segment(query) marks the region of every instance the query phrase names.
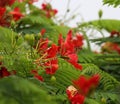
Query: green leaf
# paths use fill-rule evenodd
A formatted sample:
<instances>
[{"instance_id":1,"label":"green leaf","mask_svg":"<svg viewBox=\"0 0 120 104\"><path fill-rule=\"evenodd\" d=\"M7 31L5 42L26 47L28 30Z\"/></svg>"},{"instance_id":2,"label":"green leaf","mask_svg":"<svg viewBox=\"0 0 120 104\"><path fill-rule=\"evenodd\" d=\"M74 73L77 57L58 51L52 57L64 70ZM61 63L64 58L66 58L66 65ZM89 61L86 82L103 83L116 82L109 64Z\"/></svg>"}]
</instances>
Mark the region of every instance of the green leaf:
<instances>
[{"instance_id":1,"label":"green leaf","mask_svg":"<svg viewBox=\"0 0 120 104\"><path fill-rule=\"evenodd\" d=\"M14 76L12 77L8 77L1 79L0 80L0 104L8 104L9 101L9 104L48 104L46 103L52 104L56 104L53 100L52 102L52 98L51 96L47 94L47 92L43 90L39 87L32 83L24 79Z\"/></svg>"},{"instance_id":2,"label":"green leaf","mask_svg":"<svg viewBox=\"0 0 120 104\"><path fill-rule=\"evenodd\" d=\"M72 85L72 80L76 79L81 75L81 71L74 68L73 66L63 59L59 59L59 68L55 74L54 77L55 75L56 81L57 82L52 83L54 82L51 82L50 78L52 77L50 76L45 75L44 77L47 85L55 87L54 90L54 92L58 94L61 93L67 93L65 92L67 87L71 85Z\"/></svg>"},{"instance_id":3,"label":"green leaf","mask_svg":"<svg viewBox=\"0 0 120 104\"><path fill-rule=\"evenodd\" d=\"M100 29L104 29L108 31L109 32L113 31L114 30L119 32L120 30L120 20L108 19L99 19L101 20L88 21L90 22L83 23L79 25L80 29L82 27L88 27L92 28L89 26L94 26L95 28L96 30L96 28Z\"/></svg>"},{"instance_id":4,"label":"green leaf","mask_svg":"<svg viewBox=\"0 0 120 104\"><path fill-rule=\"evenodd\" d=\"M85 67L81 74L90 75L99 74L100 76L100 87L99 85L100 89L101 89L105 91L110 91L117 88L119 85L120 87L120 82L118 81L112 76L110 74L103 71L98 67L96 65L92 64L84 64L83 66Z\"/></svg>"},{"instance_id":5,"label":"green leaf","mask_svg":"<svg viewBox=\"0 0 120 104\"><path fill-rule=\"evenodd\" d=\"M85 104L100 104L100 103L93 99L87 98L85 102Z\"/></svg>"},{"instance_id":6,"label":"green leaf","mask_svg":"<svg viewBox=\"0 0 120 104\"><path fill-rule=\"evenodd\" d=\"M109 6L112 5L112 6L117 7L120 5L120 0L103 0L103 3L109 5Z\"/></svg>"},{"instance_id":7,"label":"green leaf","mask_svg":"<svg viewBox=\"0 0 120 104\"><path fill-rule=\"evenodd\" d=\"M100 45L105 42L111 42L116 43L120 43L120 38L116 37L106 37L102 38L92 39L89 40L91 41L99 45Z\"/></svg>"}]
</instances>

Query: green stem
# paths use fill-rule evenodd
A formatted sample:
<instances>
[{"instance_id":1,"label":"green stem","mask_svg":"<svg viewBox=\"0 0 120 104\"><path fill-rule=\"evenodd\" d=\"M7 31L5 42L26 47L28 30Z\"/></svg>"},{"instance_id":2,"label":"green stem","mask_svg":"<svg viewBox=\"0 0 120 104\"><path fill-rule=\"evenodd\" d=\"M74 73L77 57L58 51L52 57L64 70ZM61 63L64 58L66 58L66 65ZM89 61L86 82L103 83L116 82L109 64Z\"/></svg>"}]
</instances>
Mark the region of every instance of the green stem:
<instances>
[{"instance_id":1,"label":"green stem","mask_svg":"<svg viewBox=\"0 0 120 104\"><path fill-rule=\"evenodd\" d=\"M82 31L86 40L87 44L88 50L91 51L91 48L89 39L86 33L84 32L86 31Z\"/></svg>"}]
</instances>

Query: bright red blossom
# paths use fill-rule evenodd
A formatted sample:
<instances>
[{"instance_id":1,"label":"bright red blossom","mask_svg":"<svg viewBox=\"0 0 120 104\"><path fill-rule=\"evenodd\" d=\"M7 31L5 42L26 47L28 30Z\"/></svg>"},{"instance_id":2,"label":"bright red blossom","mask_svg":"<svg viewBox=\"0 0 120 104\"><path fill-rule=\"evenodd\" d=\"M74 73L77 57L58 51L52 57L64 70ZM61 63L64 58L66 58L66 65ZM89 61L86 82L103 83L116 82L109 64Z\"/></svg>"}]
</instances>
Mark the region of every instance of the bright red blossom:
<instances>
[{"instance_id":1,"label":"bright red blossom","mask_svg":"<svg viewBox=\"0 0 120 104\"><path fill-rule=\"evenodd\" d=\"M75 53L75 48L72 41L72 32L71 29L68 33L64 43L64 47L66 51L65 53L69 53L67 54L71 53Z\"/></svg>"},{"instance_id":2,"label":"bright red blossom","mask_svg":"<svg viewBox=\"0 0 120 104\"><path fill-rule=\"evenodd\" d=\"M9 73L5 67L1 67L0 74L0 78L7 77L5 76L10 76L11 75L10 72Z\"/></svg>"},{"instance_id":3,"label":"bright red blossom","mask_svg":"<svg viewBox=\"0 0 120 104\"><path fill-rule=\"evenodd\" d=\"M43 2L42 7L42 9L46 14L47 17L50 18L56 15L58 11L56 9L52 9L52 8L50 4L44 4Z\"/></svg>"},{"instance_id":4,"label":"bright red blossom","mask_svg":"<svg viewBox=\"0 0 120 104\"><path fill-rule=\"evenodd\" d=\"M9 26L10 25L9 16L6 15L6 8L0 7L0 26Z\"/></svg>"},{"instance_id":5,"label":"bright red blossom","mask_svg":"<svg viewBox=\"0 0 120 104\"><path fill-rule=\"evenodd\" d=\"M15 1L16 0L0 0L0 7L11 6Z\"/></svg>"},{"instance_id":6,"label":"bright red blossom","mask_svg":"<svg viewBox=\"0 0 120 104\"><path fill-rule=\"evenodd\" d=\"M43 77L39 75L35 75L34 78L38 79L40 81L44 81Z\"/></svg>"},{"instance_id":7,"label":"bright red blossom","mask_svg":"<svg viewBox=\"0 0 120 104\"><path fill-rule=\"evenodd\" d=\"M43 77L39 75L37 70L31 70L31 74L35 75L34 76L34 78L38 79L40 81L44 81Z\"/></svg>"},{"instance_id":8,"label":"bright red blossom","mask_svg":"<svg viewBox=\"0 0 120 104\"><path fill-rule=\"evenodd\" d=\"M39 53L45 53L46 49L47 51L48 45L49 40L47 39L43 39L42 37L39 41L37 49Z\"/></svg>"},{"instance_id":9,"label":"bright red blossom","mask_svg":"<svg viewBox=\"0 0 120 104\"><path fill-rule=\"evenodd\" d=\"M46 31L47 30L43 28L40 32L42 36L43 36Z\"/></svg>"},{"instance_id":10,"label":"bright red blossom","mask_svg":"<svg viewBox=\"0 0 120 104\"><path fill-rule=\"evenodd\" d=\"M0 21L2 19L6 11L6 8L4 8L0 7Z\"/></svg>"},{"instance_id":11,"label":"bright red blossom","mask_svg":"<svg viewBox=\"0 0 120 104\"><path fill-rule=\"evenodd\" d=\"M47 74L53 74L57 71L58 67L58 61L56 56L58 51L58 46L54 44L50 45L52 46L48 48L46 45L49 45L47 44L49 43L45 44L42 46L43 48L42 47L43 53L42 51L43 55L42 57L44 58L40 58L35 61L36 64L43 67L45 70ZM46 49L43 50L44 47ZM41 50L40 51L41 53Z\"/></svg>"},{"instance_id":12,"label":"bright red blossom","mask_svg":"<svg viewBox=\"0 0 120 104\"><path fill-rule=\"evenodd\" d=\"M82 39L84 38L81 38L81 36L79 37L78 35L77 38L75 36L76 40L72 37L72 31L70 30L67 35L66 39L64 40L61 34L60 35L58 42L59 46L58 50L60 55L63 57L67 57L66 60L70 63L76 68L81 70L82 68L82 66L76 62L78 62L78 57L76 53L76 48L81 47L83 44L82 40L83 41ZM79 39L80 38L80 41Z\"/></svg>"},{"instance_id":13,"label":"bright red blossom","mask_svg":"<svg viewBox=\"0 0 120 104\"><path fill-rule=\"evenodd\" d=\"M2 63L1 61L0 64L0 78L3 78L11 75L15 75L16 73L16 71L15 70L9 71L8 71L6 67L2 66L1 67Z\"/></svg>"},{"instance_id":14,"label":"bright red blossom","mask_svg":"<svg viewBox=\"0 0 120 104\"><path fill-rule=\"evenodd\" d=\"M114 50L118 52L120 55L120 46L119 45L114 43L113 48L112 46L113 50Z\"/></svg>"},{"instance_id":15,"label":"bright red blossom","mask_svg":"<svg viewBox=\"0 0 120 104\"><path fill-rule=\"evenodd\" d=\"M58 68L58 59L57 61L56 57L58 50L58 46L54 44L51 44L53 45L49 48L48 49L46 52L47 54L46 60L47 59L49 60L43 65L45 66L49 67L45 69L47 74L54 74Z\"/></svg>"},{"instance_id":16,"label":"bright red blossom","mask_svg":"<svg viewBox=\"0 0 120 104\"><path fill-rule=\"evenodd\" d=\"M94 74L91 78L87 78L84 76L80 76L79 79L73 81L74 86L75 86L82 95L87 95L91 88L93 88L97 86L99 82L100 78L100 77L97 73L95 76Z\"/></svg>"},{"instance_id":17,"label":"bright red blossom","mask_svg":"<svg viewBox=\"0 0 120 104\"><path fill-rule=\"evenodd\" d=\"M51 60L44 64L44 66L49 67L44 70L46 70L46 74L51 74L51 75L55 73L57 71L58 67L58 60L56 58L55 60Z\"/></svg>"},{"instance_id":18,"label":"bright red blossom","mask_svg":"<svg viewBox=\"0 0 120 104\"><path fill-rule=\"evenodd\" d=\"M19 11L21 10L17 7L15 8L14 9L14 10L9 13L13 15L13 19L16 21L18 21L21 17L25 16Z\"/></svg>"},{"instance_id":19,"label":"bright red blossom","mask_svg":"<svg viewBox=\"0 0 120 104\"><path fill-rule=\"evenodd\" d=\"M83 44L83 36L82 35L77 33L76 35L77 36L73 38L72 41L74 45L74 47L79 48L81 48Z\"/></svg>"},{"instance_id":20,"label":"bright red blossom","mask_svg":"<svg viewBox=\"0 0 120 104\"><path fill-rule=\"evenodd\" d=\"M45 52L47 53L47 58L51 58L56 57L58 50L58 46L54 44L52 44L50 48L47 48L49 49Z\"/></svg>"},{"instance_id":21,"label":"bright red blossom","mask_svg":"<svg viewBox=\"0 0 120 104\"><path fill-rule=\"evenodd\" d=\"M85 95L84 97L81 93L80 95L75 87L74 89L74 86L69 86L66 91L68 98L71 102L71 104L83 104L85 99Z\"/></svg>"},{"instance_id":22,"label":"bright red blossom","mask_svg":"<svg viewBox=\"0 0 120 104\"><path fill-rule=\"evenodd\" d=\"M69 100L70 100L71 104L83 104L86 96L89 92L89 91L97 86L99 82L100 76L97 74L93 75L92 77L88 78L84 77L86 76L81 76L76 80L73 81L73 85L75 86L72 86L72 85L67 88L66 92Z\"/></svg>"},{"instance_id":23,"label":"bright red blossom","mask_svg":"<svg viewBox=\"0 0 120 104\"><path fill-rule=\"evenodd\" d=\"M110 36L112 37L116 36L120 36L120 32L119 32L115 30L112 31Z\"/></svg>"},{"instance_id":24,"label":"bright red blossom","mask_svg":"<svg viewBox=\"0 0 120 104\"><path fill-rule=\"evenodd\" d=\"M105 52L103 51L111 53L112 52L116 52L120 54L120 45L116 43L109 42L105 42L102 46L102 51Z\"/></svg>"}]
</instances>

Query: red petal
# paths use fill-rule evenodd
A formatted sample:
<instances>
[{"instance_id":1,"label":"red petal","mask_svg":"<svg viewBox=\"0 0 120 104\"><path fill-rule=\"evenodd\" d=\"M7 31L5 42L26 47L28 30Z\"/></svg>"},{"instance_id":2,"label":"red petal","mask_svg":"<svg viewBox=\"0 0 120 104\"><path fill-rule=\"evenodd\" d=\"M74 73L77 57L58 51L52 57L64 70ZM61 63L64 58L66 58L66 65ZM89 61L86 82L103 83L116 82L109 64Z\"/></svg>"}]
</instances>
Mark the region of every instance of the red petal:
<instances>
[{"instance_id":1,"label":"red petal","mask_svg":"<svg viewBox=\"0 0 120 104\"><path fill-rule=\"evenodd\" d=\"M3 18L4 15L6 11L6 8L4 8L0 7L0 19Z\"/></svg>"},{"instance_id":2,"label":"red petal","mask_svg":"<svg viewBox=\"0 0 120 104\"><path fill-rule=\"evenodd\" d=\"M42 36L43 34L44 36L44 34L46 31L47 30L43 28L40 32Z\"/></svg>"},{"instance_id":3,"label":"red petal","mask_svg":"<svg viewBox=\"0 0 120 104\"><path fill-rule=\"evenodd\" d=\"M47 50L47 54L48 54L47 58L52 58L56 56L58 51L58 46L54 44L52 44L52 46Z\"/></svg>"},{"instance_id":4,"label":"red petal","mask_svg":"<svg viewBox=\"0 0 120 104\"><path fill-rule=\"evenodd\" d=\"M35 74L34 75L38 74L38 71L36 70L31 70L31 74Z\"/></svg>"},{"instance_id":5,"label":"red petal","mask_svg":"<svg viewBox=\"0 0 120 104\"><path fill-rule=\"evenodd\" d=\"M1 67L1 73L2 77L9 76L10 75L10 71L9 73L5 67Z\"/></svg>"},{"instance_id":6,"label":"red petal","mask_svg":"<svg viewBox=\"0 0 120 104\"><path fill-rule=\"evenodd\" d=\"M44 81L43 77L39 75L35 75L34 77L39 80L42 81Z\"/></svg>"},{"instance_id":7,"label":"red petal","mask_svg":"<svg viewBox=\"0 0 120 104\"><path fill-rule=\"evenodd\" d=\"M24 16L20 11L21 10L17 7L15 8L14 9L14 10L9 13L12 14L15 21L19 20L20 18Z\"/></svg>"}]
</instances>

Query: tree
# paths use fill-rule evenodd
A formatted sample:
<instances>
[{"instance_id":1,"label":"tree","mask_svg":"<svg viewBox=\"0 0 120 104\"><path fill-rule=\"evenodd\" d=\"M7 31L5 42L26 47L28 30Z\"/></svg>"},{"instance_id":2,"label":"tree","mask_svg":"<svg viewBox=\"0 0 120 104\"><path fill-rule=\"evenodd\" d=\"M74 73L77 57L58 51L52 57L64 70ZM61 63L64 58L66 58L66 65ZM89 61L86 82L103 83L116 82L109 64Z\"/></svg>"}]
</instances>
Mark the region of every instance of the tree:
<instances>
[{"instance_id":1,"label":"tree","mask_svg":"<svg viewBox=\"0 0 120 104\"><path fill-rule=\"evenodd\" d=\"M120 104L119 96L120 98L120 70L119 72L120 64L120 28L120 20L102 20L102 11L99 11L99 19L97 20L79 24L76 28L72 28L63 24L54 22L55 15L57 14L57 10L53 8L50 3L43 3L41 9L32 4L38 0L5 0L0 2L0 104L5 104L9 102L11 104L48 104L46 103L55 104L70 104L68 103L77 104ZM90 29L96 30L104 36L102 38L92 39L88 36L87 31ZM95 43L101 48L100 52L95 52L91 50L91 42ZM116 2L104 0L104 4L107 4L115 6L119 6L119 2L117 0ZM107 31L111 35L105 38L104 34L103 29ZM87 47L84 46L84 40L87 44Z\"/></svg>"}]
</instances>

